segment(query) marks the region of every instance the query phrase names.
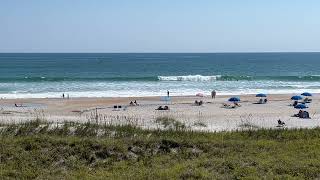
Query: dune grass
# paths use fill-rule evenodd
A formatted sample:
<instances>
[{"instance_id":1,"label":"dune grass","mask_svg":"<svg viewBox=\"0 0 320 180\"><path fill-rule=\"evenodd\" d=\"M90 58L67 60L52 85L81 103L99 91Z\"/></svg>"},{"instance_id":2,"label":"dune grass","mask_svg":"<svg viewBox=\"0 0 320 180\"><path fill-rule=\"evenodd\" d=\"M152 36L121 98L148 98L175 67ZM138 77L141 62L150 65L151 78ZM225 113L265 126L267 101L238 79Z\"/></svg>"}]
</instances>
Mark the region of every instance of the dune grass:
<instances>
[{"instance_id":1,"label":"dune grass","mask_svg":"<svg viewBox=\"0 0 320 180\"><path fill-rule=\"evenodd\" d=\"M288 130L284 129L272 130L267 129L217 133L201 132L171 128L166 130L144 130L130 125L118 126L103 126L89 123L83 124L68 122L62 124L48 123L38 120L20 124L10 125L2 124L0 132L0 179L100 179L214 179L254 179L258 178L267 179L277 178L282 179L311 179L320 178L320 129L302 129ZM171 123L176 124L175 120L159 119L158 122L166 125Z\"/></svg>"}]
</instances>

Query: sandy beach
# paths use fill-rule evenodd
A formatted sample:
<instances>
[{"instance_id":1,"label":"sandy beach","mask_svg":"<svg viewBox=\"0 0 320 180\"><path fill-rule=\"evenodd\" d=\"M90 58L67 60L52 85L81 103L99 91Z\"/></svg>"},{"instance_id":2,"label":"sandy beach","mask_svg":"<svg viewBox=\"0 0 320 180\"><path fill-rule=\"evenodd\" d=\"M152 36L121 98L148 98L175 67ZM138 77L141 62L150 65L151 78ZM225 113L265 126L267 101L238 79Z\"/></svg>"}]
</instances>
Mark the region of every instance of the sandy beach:
<instances>
[{"instance_id":1,"label":"sandy beach","mask_svg":"<svg viewBox=\"0 0 320 180\"><path fill-rule=\"evenodd\" d=\"M37 118L52 122L74 121L81 122L96 122L104 124L133 124L145 128L157 128L159 125L155 121L157 117L171 117L185 124L189 128L196 130L217 131L253 128L277 128L277 120L280 119L286 123L285 128L310 128L320 126L319 115L319 95L313 95L313 102L308 104L309 108L307 109L312 119L302 119L291 116L299 111L291 106L292 102L289 98L294 94L288 94L282 95L272 95L268 96L268 104L254 104L260 99L252 95L241 95L241 107L230 109L222 107L222 103L230 103L227 101L230 96L217 96L214 100L209 97L199 97L193 96L173 97L171 102L160 101L160 97L114 98L87 98L53 99L49 98L43 99L2 99L0 102L0 119L1 123L14 123L32 120ZM168 105L171 110L165 111L154 110L161 105ZM202 106L195 106L193 102L196 100L205 102ZM129 103L136 99L140 106L130 106ZM122 107L119 109L114 109L114 105ZM22 107L15 107L15 104L22 105Z\"/></svg>"}]
</instances>

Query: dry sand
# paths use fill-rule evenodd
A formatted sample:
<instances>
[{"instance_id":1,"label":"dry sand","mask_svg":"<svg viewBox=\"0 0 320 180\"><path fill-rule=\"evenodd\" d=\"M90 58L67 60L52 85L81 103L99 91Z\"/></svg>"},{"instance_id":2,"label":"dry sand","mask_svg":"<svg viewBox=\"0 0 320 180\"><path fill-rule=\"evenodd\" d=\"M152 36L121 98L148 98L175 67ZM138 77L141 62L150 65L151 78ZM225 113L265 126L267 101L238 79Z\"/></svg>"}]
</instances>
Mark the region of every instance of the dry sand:
<instances>
[{"instance_id":1,"label":"dry sand","mask_svg":"<svg viewBox=\"0 0 320 180\"><path fill-rule=\"evenodd\" d=\"M32 120L38 118L53 122L71 121L84 122L92 121L96 123L96 112L98 112L98 123L121 124L127 124L129 123L138 125L144 128L154 128L160 126L154 122L156 118L162 116L168 116L184 123L189 127L196 130L216 131L252 128L277 128L277 120L280 119L286 123L285 128L310 128L320 126L319 97L318 93L312 97L313 102L309 104L308 112L310 113L311 119L301 119L291 116L299 111L288 105L292 103L290 99L292 94L284 95L269 95L267 104L253 104L259 100L252 95L241 95L241 107L234 109L230 109L222 108L222 103L228 103L227 101L229 96L218 96L215 100L210 97L204 97L204 98L192 96L184 97L172 97L172 102L168 103L170 111L160 111L154 110L160 105L166 105L166 102L160 101L160 97L115 98L85 98L63 99L4 99L0 100L0 122L5 123L14 123ZM203 106L193 106L194 100L201 100L205 102ZM138 106L129 106L129 102L136 100L140 105ZM113 105L122 105L121 110L114 110ZM15 103L24 105L22 107L14 107Z\"/></svg>"}]
</instances>

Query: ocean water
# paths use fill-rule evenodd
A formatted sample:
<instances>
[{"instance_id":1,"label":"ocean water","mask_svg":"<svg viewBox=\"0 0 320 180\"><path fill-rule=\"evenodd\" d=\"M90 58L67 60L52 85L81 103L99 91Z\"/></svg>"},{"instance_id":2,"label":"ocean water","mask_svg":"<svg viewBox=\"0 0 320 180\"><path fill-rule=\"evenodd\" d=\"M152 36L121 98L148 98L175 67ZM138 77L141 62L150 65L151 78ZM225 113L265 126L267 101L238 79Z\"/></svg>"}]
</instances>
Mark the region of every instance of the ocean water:
<instances>
[{"instance_id":1,"label":"ocean water","mask_svg":"<svg viewBox=\"0 0 320 180\"><path fill-rule=\"evenodd\" d=\"M194 95L199 92L209 95L214 88L220 95L265 93L269 94L288 93L300 93L306 91L313 93L320 93L320 53L212 53L208 54L202 53L187 53L165 54L160 53L105 54L93 53L87 54L77 53L33 54L6 54L0 54L0 98L32 98L61 97L62 93L68 94L72 97L121 97L144 96L165 96L168 89L171 95L177 96L186 95Z\"/></svg>"}]
</instances>

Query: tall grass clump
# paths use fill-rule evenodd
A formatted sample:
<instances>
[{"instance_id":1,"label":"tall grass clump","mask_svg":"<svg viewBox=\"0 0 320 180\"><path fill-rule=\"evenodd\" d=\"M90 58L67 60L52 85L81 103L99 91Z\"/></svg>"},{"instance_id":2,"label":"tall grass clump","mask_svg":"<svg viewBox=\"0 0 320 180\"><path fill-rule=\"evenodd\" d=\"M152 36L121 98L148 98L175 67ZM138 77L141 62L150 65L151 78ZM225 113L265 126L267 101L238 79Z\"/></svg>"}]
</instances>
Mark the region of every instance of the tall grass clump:
<instances>
[{"instance_id":1,"label":"tall grass clump","mask_svg":"<svg viewBox=\"0 0 320 180\"><path fill-rule=\"evenodd\" d=\"M187 127L186 127L185 123L183 123L177 120L172 117L166 116L160 116L162 117L157 117L155 121L155 122L161 126L165 129L174 130L179 131L186 130Z\"/></svg>"}]
</instances>

